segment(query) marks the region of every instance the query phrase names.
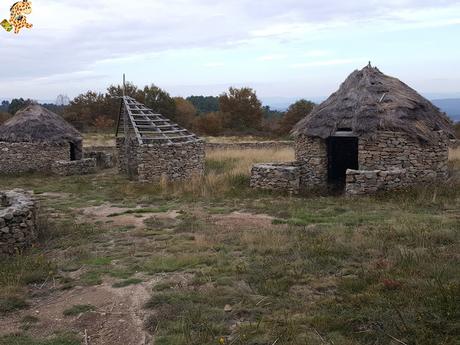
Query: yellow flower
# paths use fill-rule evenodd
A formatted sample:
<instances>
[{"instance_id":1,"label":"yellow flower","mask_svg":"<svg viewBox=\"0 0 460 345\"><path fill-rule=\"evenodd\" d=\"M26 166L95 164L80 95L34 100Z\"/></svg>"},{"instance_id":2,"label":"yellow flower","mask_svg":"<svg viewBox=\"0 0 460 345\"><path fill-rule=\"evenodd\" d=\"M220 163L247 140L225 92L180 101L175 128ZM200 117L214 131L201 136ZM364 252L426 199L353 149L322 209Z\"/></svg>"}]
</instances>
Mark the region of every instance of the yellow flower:
<instances>
[{"instance_id":1,"label":"yellow flower","mask_svg":"<svg viewBox=\"0 0 460 345\"><path fill-rule=\"evenodd\" d=\"M219 340L219 343L223 345L224 343L225 345L225 340L222 336Z\"/></svg>"}]
</instances>

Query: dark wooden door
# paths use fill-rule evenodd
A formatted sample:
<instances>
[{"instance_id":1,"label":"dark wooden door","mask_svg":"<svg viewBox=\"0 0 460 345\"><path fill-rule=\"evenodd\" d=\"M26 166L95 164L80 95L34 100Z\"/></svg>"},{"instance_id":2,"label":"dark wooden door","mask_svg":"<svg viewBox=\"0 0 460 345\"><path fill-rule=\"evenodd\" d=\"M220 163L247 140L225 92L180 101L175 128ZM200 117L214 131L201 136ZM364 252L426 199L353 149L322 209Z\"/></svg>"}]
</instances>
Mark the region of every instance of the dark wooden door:
<instances>
[{"instance_id":1,"label":"dark wooden door","mask_svg":"<svg viewBox=\"0 0 460 345\"><path fill-rule=\"evenodd\" d=\"M346 180L346 173L347 169L353 169L357 170L359 168L358 155L358 138L352 137L330 137L327 142L328 150L328 176L329 182L336 184L344 185Z\"/></svg>"}]
</instances>

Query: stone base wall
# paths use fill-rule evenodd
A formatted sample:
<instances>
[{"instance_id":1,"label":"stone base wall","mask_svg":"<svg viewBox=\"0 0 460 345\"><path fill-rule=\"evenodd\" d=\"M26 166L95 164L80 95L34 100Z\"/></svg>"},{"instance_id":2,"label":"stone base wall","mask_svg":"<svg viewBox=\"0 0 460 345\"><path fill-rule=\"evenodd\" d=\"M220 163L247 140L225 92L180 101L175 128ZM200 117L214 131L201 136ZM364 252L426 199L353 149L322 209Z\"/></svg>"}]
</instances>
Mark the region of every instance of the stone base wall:
<instances>
[{"instance_id":1,"label":"stone base wall","mask_svg":"<svg viewBox=\"0 0 460 345\"><path fill-rule=\"evenodd\" d=\"M371 138L359 138L359 170L380 170L387 171L404 169L406 172L404 179L407 184L413 184L431 182L437 180L442 180L448 178L448 171L449 139L441 132L437 133L439 139L433 144L422 144L418 141L413 139L404 133L392 132L379 132Z\"/></svg>"},{"instance_id":2,"label":"stone base wall","mask_svg":"<svg viewBox=\"0 0 460 345\"><path fill-rule=\"evenodd\" d=\"M96 173L97 169L96 160L92 158L87 158L89 159L85 159L74 161L57 161L53 163L51 169L52 173L60 176L64 176L83 175Z\"/></svg>"},{"instance_id":3,"label":"stone base wall","mask_svg":"<svg viewBox=\"0 0 460 345\"><path fill-rule=\"evenodd\" d=\"M103 151L85 151L84 156L86 158L96 159L96 164L99 169L109 169L115 167L116 163L114 154L109 152Z\"/></svg>"},{"instance_id":4,"label":"stone base wall","mask_svg":"<svg viewBox=\"0 0 460 345\"><path fill-rule=\"evenodd\" d=\"M139 145L137 139L133 138L129 138L118 137L116 140L116 147L118 166L119 173L126 175L131 179L137 179L138 173L138 164L137 162Z\"/></svg>"},{"instance_id":5,"label":"stone base wall","mask_svg":"<svg viewBox=\"0 0 460 345\"><path fill-rule=\"evenodd\" d=\"M139 145L136 139L128 139L126 147L124 138L117 138L117 152L119 168L120 173L128 175L132 179L147 182L158 182L162 180L171 181L176 181L185 180L196 176L200 176L204 174L205 155L205 142L169 144L161 144Z\"/></svg>"},{"instance_id":6,"label":"stone base wall","mask_svg":"<svg viewBox=\"0 0 460 345\"><path fill-rule=\"evenodd\" d=\"M250 185L252 188L288 192L292 194L298 194L300 191L300 171L301 173L300 165L296 162L290 162L286 163L267 163L254 165L251 171Z\"/></svg>"},{"instance_id":7,"label":"stone base wall","mask_svg":"<svg viewBox=\"0 0 460 345\"><path fill-rule=\"evenodd\" d=\"M406 178L406 170L383 171L379 170L369 171L363 171L347 169L345 194L349 196L372 194L384 190L392 190L404 187Z\"/></svg>"},{"instance_id":8,"label":"stone base wall","mask_svg":"<svg viewBox=\"0 0 460 345\"><path fill-rule=\"evenodd\" d=\"M138 179L141 181L150 181L157 182L161 180L173 181L177 181L189 179L195 176L200 176L204 174L205 154L205 147L203 142L180 144L164 145L140 145L138 152Z\"/></svg>"},{"instance_id":9,"label":"stone base wall","mask_svg":"<svg viewBox=\"0 0 460 345\"><path fill-rule=\"evenodd\" d=\"M273 149L294 148L294 142L290 141L266 141L264 142L246 142L224 143L206 143L206 149L212 150L221 149L226 149L230 150L233 149L237 150L254 149Z\"/></svg>"},{"instance_id":10,"label":"stone base wall","mask_svg":"<svg viewBox=\"0 0 460 345\"><path fill-rule=\"evenodd\" d=\"M295 139L295 149L296 159L301 166L301 175L300 186L301 190L307 190L312 188L325 187L327 186L328 176L328 167L327 148L326 141L320 138L314 138L301 135Z\"/></svg>"},{"instance_id":11,"label":"stone base wall","mask_svg":"<svg viewBox=\"0 0 460 345\"><path fill-rule=\"evenodd\" d=\"M54 145L34 143L18 143L0 142L0 174L15 174L31 172L50 172L52 163L57 160L70 160L70 145Z\"/></svg>"},{"instance_id":12,"label":"stone base wall","mask_svg":"<svg viewBox=\"0 0 460 345\"><path fill-rule=\"evenodd\" d=\"M37 218L37 205L31 196L20 190L5 192L0 192L0 255L9 255L14 254L30 246L36 239L38 234L36 216Z\"/></svg>"}]
</instances>

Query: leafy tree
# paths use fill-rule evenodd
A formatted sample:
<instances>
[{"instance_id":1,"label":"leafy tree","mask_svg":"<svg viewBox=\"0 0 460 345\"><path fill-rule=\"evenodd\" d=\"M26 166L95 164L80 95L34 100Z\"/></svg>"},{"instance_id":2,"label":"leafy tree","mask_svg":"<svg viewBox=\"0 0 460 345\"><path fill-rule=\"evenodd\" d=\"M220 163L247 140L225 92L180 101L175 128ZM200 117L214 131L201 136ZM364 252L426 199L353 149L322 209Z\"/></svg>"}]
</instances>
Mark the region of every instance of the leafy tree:
<instances>
[{"instance_id":1,"label":"leafy tree","mask_svg":"<svg viewBox=\"0 0 460 345\"><path fill-rule=\"evenodd\" d=\"M224 130L224 118L222 113L218 112L213 112L197 117L194 123L194 130L199 134L204 135L217 136L222 134Z\"/></svg>"},{"instance_id":2,"label":"leafy tree","mask_svg":"<svg viewBox=\"0 0 460 345\"><path fill-rule=\"evenodd\" d=\"M226 126L229 128L244 132L256 129L260 129L263 115L262 105L254 91L250 88L243 88L239 89L231 87L227 93L222 94L219 98L219 103L221 111L226 114Z\"/></svg>"},{"instance_id":3,"label":"leafy tree","mask_svg":"<svg viewBox=\"0 0 460 345\"><path fill-rule=\"evenodd\" d=\"M181 97L174 98L176 111L176 119L177 123L186 128L191 128L197 114L197 110L192 103Z\"/></svg>"},{"instance_id":4,"label":"leafy tree","mask_svg":"<svg viewBox=\"0 0 460 345\"><path fill-rule=\"evenodd\" d=\"M5 122L10 118L11 118L11 114L10 114L6 112L0 111L0 124L4 123Z\"/></svg>"},{"instance_id":5,"label":"leafy tree","mask_svg":"<svg viewBox=\"0 0 460 345\"><path fill-rule=\"evenodd\" d=\"M457 139L459 139L460 141L460 122L457 122L454 126Z\"/></svg>"},{"instance_id":6,"label":"leafy tree","mask_svg":"<svg viewBox=\"0 0 460 345\"><path fill-rule=\"evenodd\" d=\"M269 106L265 106L261 109L263 110L264 118L269 119L274 119L272 118L278 119L284 116L285 112L280 111L271 109Z\"/></svg>"},{"instance_id":7,"label":"leafy tree","mask_svg":"<svg viewBox=\"0 0 460 345\"><path fill-rule=\"evenodd\" d=\"M219 97L211 96L191 96L186 98L186 100L192 103L198 111L200 113L216 112L219 111Z\"/></svg>"},{"instance_id":8,"label":"leafy tree","mask_svg":"<svg viewBox=\"0 0 460 345\"><path fill-rule=\"evenodd\" d=\"M118 113L113 113L113 104L110 103L108 98L104 94L91 91L81 94L71 101L70 105L66 108L64 116L68 121L72 123L81 130L88 129L92 124L93 126L95 120L100 117L106 117L112 120L118 116Z\"/></svg>"},{"instance_id":9,"label":"leafy tree","mask_svg":"<svg viewBox=\"0 0 460 345\"><path fill-rule=\"evenodd\" d=\"M144 104L155 112L157 112L171 119L176 120L176 105L173 98L167 92L156 86L152 84L151 86L144 86L144 96L145 94Z\"/></svg>"},{"instance_id":10,"label":"leafy tree","mask_svg":"<svg viewBox=\"0 0 460 345\"><path fill-rule=\"evenodd\" d=\"M144 92L137 87L137 86L130 82L125 83L125 95L133 98L142 103L144 103ZM110 85L107 89L106 96L112 98L117 98L122 96L123 94L123 85Z\"/></svg>"},{"instance_id":11,"label":"leafy tree","mask_svg":"<svg viewBox=\"0 0 460 345\"><path fill-rule=\"evenodd\" d=\"M12 100L8 107L8 112L13 115L18 111L28 106L29 105L34 103L34 101L30 99L26 99L26 100L22 98L16 99L16 98Z\"/></svg>"},{"instance_id":12,"label":"leafy tree","mask_svg":"<svg viewBox=\"0 0 460 345\"><path fill-rule=\"evenodd\" d=\"M287 135L298 122L310 113L313 109L315 105L314 103L306 100L302 99L291 105L288 109L286 113L281 119L279 124L278 133L281 135Z\"/></svg>"},{"instance_id":13,"label":"leafy tree","mask_svg":"<svg viewBox=\"0 0 460 345\"><path fill-rule=\"evenodd\" d=\"M0 111L4 112L8 112L8 110L10 103L10 102L5 100L1 102L0 107Z\"/></svg>"}]
</instances>

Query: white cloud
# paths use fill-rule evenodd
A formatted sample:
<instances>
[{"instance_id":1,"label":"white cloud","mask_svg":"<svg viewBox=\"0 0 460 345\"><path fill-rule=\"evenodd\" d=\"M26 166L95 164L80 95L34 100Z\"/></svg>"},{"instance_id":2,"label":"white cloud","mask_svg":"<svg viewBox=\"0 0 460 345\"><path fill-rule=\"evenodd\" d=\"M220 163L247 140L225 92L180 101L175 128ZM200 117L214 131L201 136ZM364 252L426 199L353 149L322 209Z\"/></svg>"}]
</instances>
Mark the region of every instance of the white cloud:
<instances>
[{"instance_id":1,"label":"white cloud","mask_svg":"<svg viewBox=\"0 0 460 345\"><path fill-rule=\"evenodd\" d=\"M225 65L225 64L221 62L210 62L205 64L204 63L204 67L213 68L217 68L226 66Z\"/></svg>"},{"instance_id":2,"label":"white cloud","mask_svg":"<svg viewBox=\"0 0 460 345\"><path fill-rule=\"evenodd\" d=\"M0 96L21 92L11 86L20 84L34 92L40 92L39 78L49 78L56 75L87 77L88 85L95 85L95 78L103 79L107 72L101 68L113 68L117 74L126 66L131 68L141 62L153 60L162 52L178 51L187 55L187 50L200 49L233 51L234 47L256 47L250 56L260 56L256 61L273 61L292 58L291 54L276 53L263 55L271 47L280 42L321 38L323 33L332 35L337 30L391 30L452 25L460 24L460 2L453 0L389 0L385 1L337 0L286 0L282 1L266 0L263 5L252 0L139 0L135 2L123 0L42 0L33 2L33 13L27 18L35 26L30 30L24 29L18 36L0 30L0 73L2 80L0 87ZM322 66L351 63L349 59L333 59L333 54L326 51L307 49L305 63L299 62L296 67ZM218 60L205 63L206 67L217 68L229 63ZM3 6L0 10L0 17L8 17L7 8ZM153 61L150 68L156 67ZM206 74L201 79L206 81Z\"/></svg>"},{"instance_id":3,"label":"white cloud","mask_svg":"<svg viewBox=\"0 0 460 345\"><path fill-rule=\"evenodd\" d=\"M261 56L256 59L259 61L272 61L283 60L288 58L288 55L284 54L270 54L272 55L267 55Z\"/></svg>"},{"instance_id":4,"label":"white cloud","mask_svg":"<svg viewBox=\"0 0 460 345\"><path fill-rule=\"evenodd\" d=\"M299 68L318 67L330 66L339 65L343 65L360 63L365 61L365 59L358 59L354 58L356 59L337 59L321 60L311 61L303 63L292 64L291 67L294 68Z\"/></svg>"}]
</instances>

